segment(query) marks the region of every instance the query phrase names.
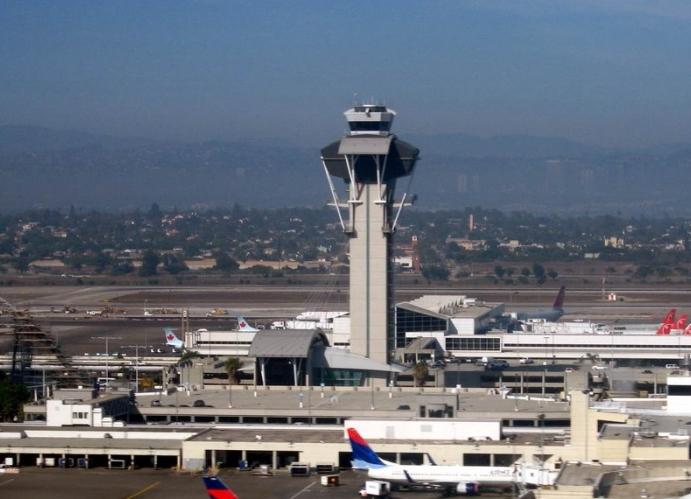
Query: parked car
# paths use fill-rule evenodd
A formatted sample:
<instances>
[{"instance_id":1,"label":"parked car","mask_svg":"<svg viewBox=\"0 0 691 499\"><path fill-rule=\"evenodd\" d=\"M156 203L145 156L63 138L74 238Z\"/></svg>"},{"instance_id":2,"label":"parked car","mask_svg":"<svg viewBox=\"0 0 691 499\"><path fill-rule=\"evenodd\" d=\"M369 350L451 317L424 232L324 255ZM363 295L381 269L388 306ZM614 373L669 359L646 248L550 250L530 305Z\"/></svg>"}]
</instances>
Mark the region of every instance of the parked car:
<instances>
[{"instance_id":1,"label":"parked car","mask_svg":"<svg viewBox=\"0 0 691 499\"><path fill-rule=\"evenodd\" d=\"M508 368L509 366L508 362L504 360L493 360L487 364L486 368L490 370L502 370Z\"/></svg>"},{"instance_id":2,"label":"parked car","mask_svg":"<svg viewBox=\"0 0 691 499\"><path fill-rule=\"evenodd\" d=\"M533 364L534 362L533 360L527 357L523 357L525 358L521 358L519 361L520 364Z\"/></svg>"}]
</instances>

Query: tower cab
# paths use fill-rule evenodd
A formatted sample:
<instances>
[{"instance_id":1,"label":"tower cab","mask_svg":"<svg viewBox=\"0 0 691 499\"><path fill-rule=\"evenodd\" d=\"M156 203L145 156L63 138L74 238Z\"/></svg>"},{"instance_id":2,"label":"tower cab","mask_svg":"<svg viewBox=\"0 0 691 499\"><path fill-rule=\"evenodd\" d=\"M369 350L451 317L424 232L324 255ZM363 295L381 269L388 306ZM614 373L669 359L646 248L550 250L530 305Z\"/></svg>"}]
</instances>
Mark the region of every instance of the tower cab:
<instances>
[{"instance_id":1,"label":"tower cab","mask_svg":"<svg viewBox=\"0 0 691 499\"><path fill-rule=\"evenodd\" d=\"M385 136L390 134L391 125L396 114L393 110L381 105L358 105L344 112L345 117L348 122L350 129L349 135L380 135Z\"/></svg>"}]
</instances>

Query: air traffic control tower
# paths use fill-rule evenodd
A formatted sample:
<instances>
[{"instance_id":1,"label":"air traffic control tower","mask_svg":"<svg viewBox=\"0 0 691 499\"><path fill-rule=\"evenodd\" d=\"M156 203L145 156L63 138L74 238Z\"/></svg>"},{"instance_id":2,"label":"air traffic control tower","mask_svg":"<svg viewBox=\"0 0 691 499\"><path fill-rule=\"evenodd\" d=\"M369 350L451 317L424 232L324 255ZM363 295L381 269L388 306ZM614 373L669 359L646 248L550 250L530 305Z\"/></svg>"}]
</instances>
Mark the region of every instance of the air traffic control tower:
<instances>
[{"instance_id":1,"label":"air traffic control tower","mask_svg":"<svg viewBox=\"0 0 691 499\"><path fill-rule=\"evenodd\" d=\"M392 239L403 207L410 204L408 193L419 152L417 148L398 139L390 130L396 113L382 105L358 105L344 112L350 131L341 139L321 149L321 158L341 226L349 238L350 272L350 286L351 352L387 364L394 347L393 306ZM406 190L395 200L396 183L400 177L408 177ZM333 177L338 177L345 182L345 199L340 199Z\"/></svg>"}]
</instances>

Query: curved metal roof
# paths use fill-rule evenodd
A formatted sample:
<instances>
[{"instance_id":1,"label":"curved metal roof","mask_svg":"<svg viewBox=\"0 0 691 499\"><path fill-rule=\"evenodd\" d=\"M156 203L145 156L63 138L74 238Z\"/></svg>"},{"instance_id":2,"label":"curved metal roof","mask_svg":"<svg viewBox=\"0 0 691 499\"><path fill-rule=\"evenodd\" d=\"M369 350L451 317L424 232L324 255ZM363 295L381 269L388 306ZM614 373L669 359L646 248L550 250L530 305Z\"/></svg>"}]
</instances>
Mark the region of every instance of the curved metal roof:
<instances>
[{"instance_id":1,"label":"curved metal roof","mask_svg":"<svg viewBox=\"0 0 691 499\"><path fill-rule=\"evenodd\" d=\"M322 344L328 347L328 340L322 331L316 329L314 330L271 330L258 332L255 336L249 349L248 356L258 358L308 358L310 349L314 344Z\"/></svg>"}]
</instances>

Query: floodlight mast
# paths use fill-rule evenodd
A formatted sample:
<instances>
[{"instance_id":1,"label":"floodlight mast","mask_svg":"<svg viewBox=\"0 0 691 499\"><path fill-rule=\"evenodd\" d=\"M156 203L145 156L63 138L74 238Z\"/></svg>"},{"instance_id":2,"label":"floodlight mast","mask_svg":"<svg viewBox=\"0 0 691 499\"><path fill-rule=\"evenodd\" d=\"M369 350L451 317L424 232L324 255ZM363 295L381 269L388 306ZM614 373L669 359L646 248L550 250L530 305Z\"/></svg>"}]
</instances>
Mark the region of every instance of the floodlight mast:
<instances>
[{"instance_id":1,"label":"floodlight mast","mask_svg":"<svg viewBox=\"0 0 691 499\"><path fill-rule=\"evenodd\" d=\"M392 236L396 229L402 209L410 204L408 194L419 150L411 145L398 139L390 130L396 113L384 105L356 105L344 113L349 125L349 132L341 139L321 149L321 158L333 202L342 230L349 236L350 279L351 352L388 364L391 351L395 348L393 328ZM399 202L394 199L397 180L405 176L410 178ZM340 177L346 185L345 199L341 201L332 177Z\"/></svg>"}]
</instances>

